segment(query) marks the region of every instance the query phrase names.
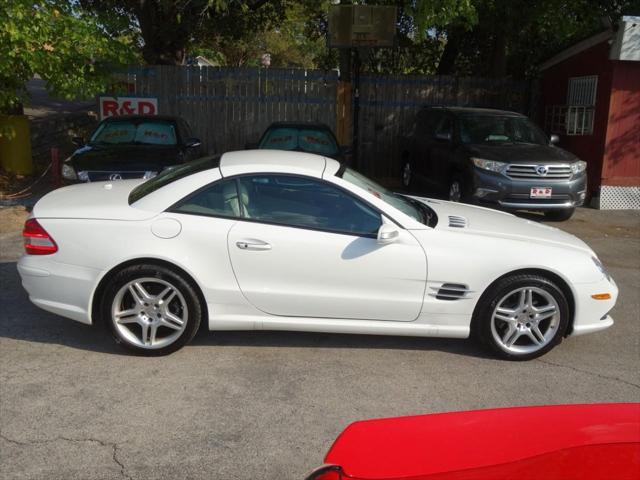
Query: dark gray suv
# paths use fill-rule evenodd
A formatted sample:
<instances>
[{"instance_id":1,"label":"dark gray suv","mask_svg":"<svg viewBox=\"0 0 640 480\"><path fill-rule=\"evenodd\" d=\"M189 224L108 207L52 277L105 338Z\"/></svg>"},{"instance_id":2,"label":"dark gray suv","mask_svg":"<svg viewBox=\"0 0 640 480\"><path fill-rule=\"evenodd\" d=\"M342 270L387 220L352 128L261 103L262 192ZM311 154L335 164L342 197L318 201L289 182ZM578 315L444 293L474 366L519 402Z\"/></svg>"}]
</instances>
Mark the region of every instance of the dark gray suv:
<instances>
[{"instance_id":1,"label":"dark gray suv","mask_svg":"<svg viewBox=\"0 0 640 480\"><path fill-rule=\"evenodd\" d=\"M421 186L439 194L443 194L453 201L462 201L509 210L539 210L552 219L563 220L570 218L575 208L584 202L587 184L586 163L567 151L553 145L558 140L556 136L549 138L525 116L517 113L497 110L455 107L425 107L419 111L410 131L400 137L401 174L403 184L409 191Z\"/></svg>"}]
</instances>

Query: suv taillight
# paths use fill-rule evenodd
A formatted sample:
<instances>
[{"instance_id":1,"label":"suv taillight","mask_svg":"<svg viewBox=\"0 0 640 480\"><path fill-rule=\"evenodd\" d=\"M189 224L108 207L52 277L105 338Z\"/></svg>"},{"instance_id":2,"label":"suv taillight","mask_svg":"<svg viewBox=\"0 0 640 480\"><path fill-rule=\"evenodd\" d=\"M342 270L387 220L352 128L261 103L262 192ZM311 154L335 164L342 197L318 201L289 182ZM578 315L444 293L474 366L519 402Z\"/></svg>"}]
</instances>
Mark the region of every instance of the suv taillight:
<instances>
[{"instance_id":1,"label":"suv taillight","mask_svg":"<svg viewBox=\"0 0 640 480\"><path fill-rule=\"evenodd\" d=\"M38 222L35 218L26 220L22 234L23 235L25 252L30 255L45 255L52 254L58 251L58 248L54 240Z\"/></svg>"}]
</instances>

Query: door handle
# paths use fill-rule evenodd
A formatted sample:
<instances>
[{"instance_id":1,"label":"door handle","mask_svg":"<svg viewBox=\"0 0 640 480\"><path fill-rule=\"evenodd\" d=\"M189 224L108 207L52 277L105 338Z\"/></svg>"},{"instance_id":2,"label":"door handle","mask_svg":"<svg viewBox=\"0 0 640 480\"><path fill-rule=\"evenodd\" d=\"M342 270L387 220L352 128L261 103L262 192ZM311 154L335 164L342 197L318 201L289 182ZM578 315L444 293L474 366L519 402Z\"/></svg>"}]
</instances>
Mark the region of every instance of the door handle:
<instances>
[{"instance_id":1,"label":"door handle","mask_svg":"<svg viewBox=\"0 0 640 480\"><path fill-rule=\"evenodd\" d=\"M260 251L271 250L271 245L265 242L252 240L252 241L245 240L236 242L237 248L245 250L255 250Z\"/></svg>"}]
</instances>

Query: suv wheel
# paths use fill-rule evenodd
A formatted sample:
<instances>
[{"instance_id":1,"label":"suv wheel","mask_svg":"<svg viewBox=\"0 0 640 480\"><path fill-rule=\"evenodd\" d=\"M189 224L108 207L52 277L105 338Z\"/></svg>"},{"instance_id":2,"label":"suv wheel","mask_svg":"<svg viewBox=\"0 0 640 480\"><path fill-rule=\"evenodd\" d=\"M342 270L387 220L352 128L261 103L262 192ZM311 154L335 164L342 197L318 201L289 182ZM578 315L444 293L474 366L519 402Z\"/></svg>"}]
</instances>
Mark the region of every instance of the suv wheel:
<instances>
[{"instance_id":1,"label":"suv wheel","mask_svg":"<svg viewBox=\"0 0 640 480\"><path fill-rule=\"evenodd\" d=\"M450 181L449 192L448 197L449 201L455 202L459 202L463 201L464 197L463 192L463 184L460 178L455 177Z\"/></svg>"},{"instance_id":2,"label":"suv wheel","mask_svg":"<svg viewBox=\"0 0 640 480\"><path fill-rule=\"evenodd\" d=\"M413 177L411 168L411 164L408 162L406 162L403 167L401 176L403 187L408 190L412 187L413 183Z\"/></svg>"}]
</instances>

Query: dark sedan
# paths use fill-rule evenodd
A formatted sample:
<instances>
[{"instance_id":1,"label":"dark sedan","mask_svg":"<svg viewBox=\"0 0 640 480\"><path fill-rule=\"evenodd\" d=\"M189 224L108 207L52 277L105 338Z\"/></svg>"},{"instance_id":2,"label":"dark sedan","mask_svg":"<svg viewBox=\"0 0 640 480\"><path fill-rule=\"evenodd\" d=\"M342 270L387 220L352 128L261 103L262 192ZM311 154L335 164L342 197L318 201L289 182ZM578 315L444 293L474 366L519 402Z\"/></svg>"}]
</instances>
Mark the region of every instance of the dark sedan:
<instances>
[{"instance_id":1,"label":"dark sedan","mask_svg":"<svg viewBox=\"0 0 640 480\"><path fill-rule=\"evenodd\" d=\"M550 139L528 118L518 113L496 110L453 107L426 107L420 110L409 133L400 138L401 152L401 173L404 186L409 189L421 186L443 194L453 201L461 201L511 210L540 210L553 219L562 220L570 218L575 208L584 202L587 187L586 164L570 153L553 145L558 139L553 135Z\"/></svg>"},{"instance_id":2,"label":"dark sedan","mask_svg":"<svg viewBox=\"0 0 640 480\"><path fill-rule=\"evenodd\" d=\"M179 117L163 116L124 116L108 118L102 121L86 144L82 138L73 139L81 147L62 163L61 176L68 182L82 182L142 178L151 178L164 169L186 162L200 156L201 141L194 137L188 123Z\"/></svg>"}]
</instances>

